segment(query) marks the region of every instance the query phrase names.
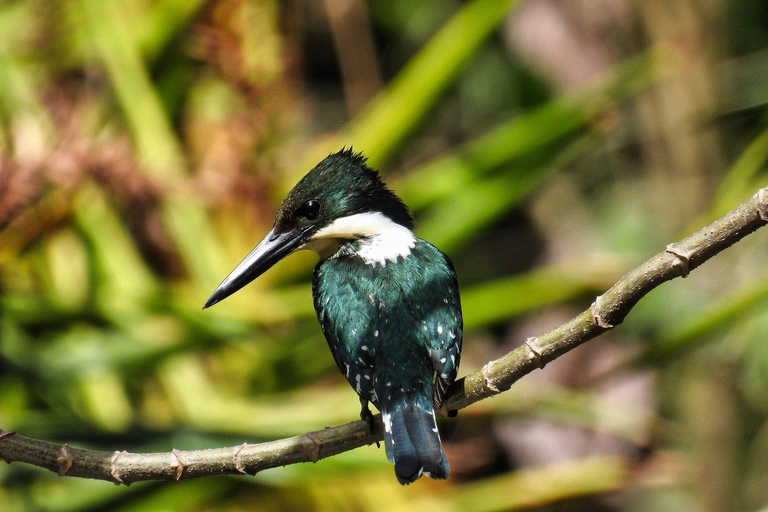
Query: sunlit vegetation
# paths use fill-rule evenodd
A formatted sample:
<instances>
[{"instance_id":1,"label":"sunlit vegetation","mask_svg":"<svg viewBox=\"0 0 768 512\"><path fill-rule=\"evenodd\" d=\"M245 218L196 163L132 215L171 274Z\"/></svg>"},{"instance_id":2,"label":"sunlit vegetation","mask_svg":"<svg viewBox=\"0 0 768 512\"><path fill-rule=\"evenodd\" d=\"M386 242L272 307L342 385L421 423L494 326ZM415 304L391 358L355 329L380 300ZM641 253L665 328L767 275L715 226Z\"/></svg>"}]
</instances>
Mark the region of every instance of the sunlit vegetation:
<instances>
[{"instance_id":1,"label":"sunlit vegetation","mask_svg":"<svg viewBox=\"0 0 768 512\"><path fill-rule=\"evenodd\" d=\"M136 452L228 446L280 438L358 419L358 399L335 367L312 310L309 277L315 255L297 253L218 307L200 311L210 292L271 226L274 209L288 188L323 156L348 144L365 153L416 214L417 233L450 254L460 279L466 328L461 376L583 310L626 270L746 199L768 181L768 8L763 0L662 1L413 0L4 0L0 10L0 427L75 446ZM619 327L523 379L508 392L473 405L440 425L453 474L448 481L399 486L382 450L372 446L327 459L244 476L122 486L64 477L26 465L0 463L0 511L469 510L654 510L761 511L768 503L768 238L760 231L686 278L663 286L646 297Z\"/></svg>"}]
</instances>

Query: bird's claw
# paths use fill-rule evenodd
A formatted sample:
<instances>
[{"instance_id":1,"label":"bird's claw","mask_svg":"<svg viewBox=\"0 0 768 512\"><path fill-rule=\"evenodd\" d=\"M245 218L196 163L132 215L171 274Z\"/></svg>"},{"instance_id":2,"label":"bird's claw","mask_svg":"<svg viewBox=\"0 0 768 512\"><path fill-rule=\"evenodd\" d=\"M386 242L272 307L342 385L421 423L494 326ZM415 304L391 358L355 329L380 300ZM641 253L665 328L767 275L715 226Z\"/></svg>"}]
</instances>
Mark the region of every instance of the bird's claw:
<instances>
[{"instance_id":1,"label":"bird's claw","mask_svg":"<svg viewBox=\"0 0 768 512\"><path fill-rule=\"evenodd\" d=\"M373 434L375 426L374 415L370 410L368 406L368 401L361 399L361 407L360 418L366 422L368 426L370 434Z\"/></svg>"}]
</instances>

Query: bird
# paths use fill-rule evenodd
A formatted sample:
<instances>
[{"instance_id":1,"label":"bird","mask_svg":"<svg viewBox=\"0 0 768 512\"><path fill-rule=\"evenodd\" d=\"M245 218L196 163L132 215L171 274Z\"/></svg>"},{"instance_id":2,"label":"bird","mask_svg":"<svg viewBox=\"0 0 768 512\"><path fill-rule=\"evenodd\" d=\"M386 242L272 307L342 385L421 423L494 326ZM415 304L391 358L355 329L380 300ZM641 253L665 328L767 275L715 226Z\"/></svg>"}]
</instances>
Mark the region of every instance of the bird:
<instances>
[{"instance_id":1,"label":"bird","mask_svg":"<svg viewBox=\"0 0 768 512\"><path fill-rule=\"evenodd\" d=\"M449 477L449 466L436 421L436 412L445 404L449 386L455 381L460 362L463 333L463 322L457 276L451 260L435 246L413 234L414 220L405 203L384 184L378 172L367 165L367 157L348 146L324 158L292 187L277 211L272 229L220 284L204 305L204 309L218 303L258 277L287 255L301 249L314 250L320 257L313 274L311 294L319 322L337 366L360 397L361 413L373 432L374 418L367 404L371 403L382 413L384 449L400 483L407 486L424 474L436 480Z\"/></svg>"}]
</instances>

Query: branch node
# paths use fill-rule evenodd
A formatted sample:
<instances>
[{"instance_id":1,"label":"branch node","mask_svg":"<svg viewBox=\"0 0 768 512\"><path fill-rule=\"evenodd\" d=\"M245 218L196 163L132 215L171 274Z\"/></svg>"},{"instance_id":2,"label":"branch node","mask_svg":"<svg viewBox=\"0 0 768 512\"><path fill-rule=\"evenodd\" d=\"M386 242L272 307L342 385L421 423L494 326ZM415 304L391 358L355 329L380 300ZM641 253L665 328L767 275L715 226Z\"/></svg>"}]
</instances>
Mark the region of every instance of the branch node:
<instances>
[{"instance_id":1,"label":"branch node","mask_svg":"<svg viewBox=\"0 0 768 512\"><path fill-rule=\"evenodd\" d=\"M603 295L599 295L596 299L591 306L591 311L592 317L596 325L601 328L608 330L616 327L603 317L601 302L602 302Z\"/></svg>"},{"instance_id":2,"label":"branch node","mask_svg":"<svg viewBox=\"0 0 768 512\"><path fill-rule=\"evenodd\" d=\"M501 393L501 390L493 383L491 378L489 374L491 370L491 366L494 361L491 361L482 367L481 372L482 377L486 387L488 389L495 394Z\"/></svg>"},{"instance_id":3,"label":"branch node","mask_svg":"<svg viewBox=\"0 0 768 512\"><path fill-rule=\"evenodd\" d=\"M61 454L57 459L59 466L58 476L65 476L72 466L73 464L73 458L72 453L67 443L64 443L61 449L60 454Z\"/></svg>"},{"instance_id":4,"label":"branch node","mask_svg":"<svg viewBox=\"0 0 768 512\"><path fill-rule=\"evenodd\" d=\"M543 369L546 364L542 357L542 349L537 346L539 339L538 337L530 337L524 342L530 353L529 355L529 359L534 361L539 369Z\"/></svg>"},{"instance_id":5,"label":"branch node","mask_svg":"<svg viewBox=\"0 0 768 512\"><path fill-rule=\"evenodd\" d=\"M244 442L242 445L238 446L233 449L233 461L236 469L239 473L243 474L247 474L247 473L240 459L240 453L248 444Z\"/></svg>"},{"instance_id":6,"label":"branch node","mask_svg":"<svg viewBox=\"0 0 768 512\"><path fill-rule=\"evenodd\" d=\"M671 259L664 253L658 254L620 279L609 292L599 296L585 312L538 338L528 338L525 343L528 350L525 361L517 349L500 360L490 361L478 371L453 384L449 417L455 416L455 411L508 389L512 382L533 371L533 361L541 368L545 363L544 359L553 360L562 354L614 327L640 299L663 282L672 278L676 266L684 275L695 265L700 264L768 222L768 188L762 188L746 203L677 244L670 244L665 250L675 257ZM323 456L353 449L372 438L362 432L358 421L325 431L311 432L284 440L276 447L273 442L262 445L243 445L212 454L204 451L182 452L196 463L186 463L177 449L172 451L177 479L205 476L217 471L209 471L213 466L222 473L230 474L252 472L297 462L296 450L301 450L301 461L317 461ZM60 445L21 436L9 439L15 432L0 428L0 460L23 452L25 462L44 468L58 468L61 475L101 479L127 485L134 481L169 479L166 466L161 476L154 470L153 457L146 458L141 454L131 454L124 463L119 463L126 451L107 452L70 449L67 444ZM249 446L247 464L241 460L242 449ZM72 470L75 460L79 467ZM167 462L167 452L161 455ZM229 462L231 455L235 470ZM81 463L81 456L89 463ZM511 358L516 364L506 363Z\"/></svg>"},{"instance_id":7,"label":"branch node","mask_svg":"<svg viewBox=\"0 0 768 512\"><path fill-rule=\"evenodd\" d=\"M16 432L7 430L5 429L0 429L0 440L6 437L12 436L12 435L16 434ZM11 463L11 460L6 459L0 455L0 460L2 460L9 464Z\"/></svg>"},{"instance_id":8,"label":"branch node","mask_svg":"<svg viewBox=\"0 0 768 512\"><path fill-rule=\"evenodd\" d=\"M172 462L170 467L175 470L175 474L174 478L177 482L181 479L183 472L187 465L182 458L180 451L174 448L171 452L175 460Z\"/></svg>"},{"instance_id":9,"label":"branch node","mask_svg":"<svg viewBox=\"0 0 768 512\"><path fill-rule=\"evenodd\" d=\"M759 190L757 194L758 200L758 214L761 220L768 223L768 186Z\"/></svg>"},{"instance_id":10,"label":"branch node","mask_svg":"<svg viewBox=\"0 0 768 512\"><path fill-rule=\"evenodd\" d=\"M321 443L314 435L312 432L308 432L303 436L311 443L305 443L306 448L308 448L307 457L310 462L316 463L319 459Z\"/></svg>"},{"instance_id":11,"label":"branch node","mask_svg":"<svg viewBox=\"0 0 768 512\"><path fill-rule=\"evenodd\" d=\"M680 268L680 274L682 278L687 277L690 271L690 261L692 253L687 252L677 249L676 244L673 243L666 246L665 252L666 252L676 257L675 262L672 264L676 267Z\"/></svg>"},{"instance_id":12,"label":"branch node","mask_svg":"<svg viewBox=\"0 0 768 512\"><path fill-rule=\"evenodd\" d=\"M115 451L112 457L110 464L110 475L112 478L115 485L125 484L124 483L118 471L117 464L119 460L126 451Z\"/></svg>"}]
</instances>

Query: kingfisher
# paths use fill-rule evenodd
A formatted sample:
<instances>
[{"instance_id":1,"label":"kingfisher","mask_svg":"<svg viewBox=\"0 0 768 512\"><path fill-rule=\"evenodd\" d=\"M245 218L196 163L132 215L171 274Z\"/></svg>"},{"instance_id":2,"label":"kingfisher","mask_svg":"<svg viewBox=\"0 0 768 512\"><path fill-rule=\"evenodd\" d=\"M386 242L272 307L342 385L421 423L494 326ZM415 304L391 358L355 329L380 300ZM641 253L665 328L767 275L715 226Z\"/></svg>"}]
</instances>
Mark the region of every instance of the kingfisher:
<instances>
[{"instance_id":1,"label":"kingfisher","mask_svg":"<svg viewBox=\"0 0 768 512\"><path fill-rule=\"evenodd\" d=\"M321 257L313 272L312 289L314 308L336 364L359 396L362 416L373 428L373 416L368 406L369 402L382 412L385 451L401 485L411 484L423 474L435 479L446 479L450 471L437 426L436 412L445 402L448 388L455 380L460 361L463 332L463 322L456 274L450 259L432 244L413 235L413 219L405 203L383 183L377 171L369 167L363 154L346 148L323 159L296 184L278 208L272 229L215 290L203 308L214 305L245 286L290 253L302 249L314 250Z\"/></svg>"}]
</instances>

